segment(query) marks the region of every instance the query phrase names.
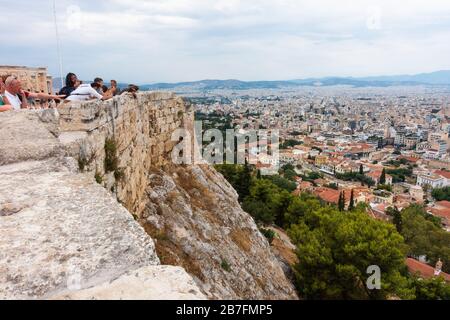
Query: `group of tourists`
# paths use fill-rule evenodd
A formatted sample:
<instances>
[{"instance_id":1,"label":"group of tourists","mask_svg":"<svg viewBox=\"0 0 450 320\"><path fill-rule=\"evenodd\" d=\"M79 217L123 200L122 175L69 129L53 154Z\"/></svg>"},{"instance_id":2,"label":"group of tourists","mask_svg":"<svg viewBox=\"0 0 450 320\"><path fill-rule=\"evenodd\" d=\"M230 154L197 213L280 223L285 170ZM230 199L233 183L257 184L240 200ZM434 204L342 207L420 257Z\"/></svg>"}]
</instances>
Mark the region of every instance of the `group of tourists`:
<instances>
[{"instance_id":1,"label":"group of tourists","mask_svg":"<svg viewBox=\"0 0 450 320\"><path fill-rule=\"evenodd\" d=\"M52 100L57 102L86 101L95 99L102 100L106 100L126 92L134 93L138 91L139 87L135 85L129 85L125 90L120 90L116 80L111 80L109 87L105 85L103 79L96 77L93 82L89 84L79 80L75 73L70 73L66 75L65 86L61 89L57 95L41 93L35 93L28 91L22 89L22 85L19 79L15 76L0 76L0 112L24 109L30 108L29 100L38 99L41 101L47 101Z\"/></svg>"}]
</instances>

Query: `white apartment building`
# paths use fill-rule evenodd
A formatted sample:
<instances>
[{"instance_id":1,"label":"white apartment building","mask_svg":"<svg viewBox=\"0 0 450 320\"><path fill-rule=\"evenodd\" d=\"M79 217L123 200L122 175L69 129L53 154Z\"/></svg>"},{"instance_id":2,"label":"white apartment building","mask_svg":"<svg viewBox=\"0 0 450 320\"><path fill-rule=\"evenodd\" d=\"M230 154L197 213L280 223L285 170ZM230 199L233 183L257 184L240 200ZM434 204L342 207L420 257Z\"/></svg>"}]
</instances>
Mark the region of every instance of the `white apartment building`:
<instances>
[{"instance_id":1,"label":"white apartment building","mask_svg":"<svg viewBox=\"0 0 450 320\"><path fill-rule=\"evenodd\" d=\"M433 189L436 188L441 188L448 185L447 183L447 179L439 175L430 172L423 174L419 174L417 178L417 185L423 187L427 185L431 186Z\"/></svg>"}]
</instances>

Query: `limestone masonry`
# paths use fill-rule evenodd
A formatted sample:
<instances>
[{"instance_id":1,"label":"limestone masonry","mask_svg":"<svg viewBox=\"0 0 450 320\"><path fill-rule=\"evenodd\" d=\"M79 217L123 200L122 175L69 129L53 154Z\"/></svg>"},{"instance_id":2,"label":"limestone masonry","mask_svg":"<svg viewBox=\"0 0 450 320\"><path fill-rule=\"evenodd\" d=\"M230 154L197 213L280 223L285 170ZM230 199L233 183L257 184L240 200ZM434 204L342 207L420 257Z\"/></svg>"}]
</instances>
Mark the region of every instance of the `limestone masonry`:
<instances>
[{"instance_id":1,"label":"limestone masonry","mask_svg":"<svg viewBox=\"0 0 450 320\"><path fill-rule=\"evenodd\" d=\"M105 102L72 103L55 110L10 112L0 114L0 299L296 299L297 295L266 240L259 232L252 218L240 208L235 191L218 172L206 165L174 165L169 158L176 142L171 141L172 132L179 127L193 131L193 110L180 98L168 93L142 93L137 95L125 94Z\"/></svg>"}]
</instances>

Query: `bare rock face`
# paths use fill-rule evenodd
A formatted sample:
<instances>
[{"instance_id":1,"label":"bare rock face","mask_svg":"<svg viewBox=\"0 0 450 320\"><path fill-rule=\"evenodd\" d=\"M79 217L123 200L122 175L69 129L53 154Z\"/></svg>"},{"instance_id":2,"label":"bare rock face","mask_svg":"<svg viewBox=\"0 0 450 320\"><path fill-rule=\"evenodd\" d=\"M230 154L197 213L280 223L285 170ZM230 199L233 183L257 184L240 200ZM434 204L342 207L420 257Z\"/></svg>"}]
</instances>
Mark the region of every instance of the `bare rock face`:
<instances>
[{"instance_id":1,"label":"bare rock face","mask_svg":"<svg viewBox=\"0 0 450 320\"><path fill-rule=\"evenodd\" d=\"M155 252L153 241L134 220L129 212L123 207L103 188L86 175L74 172L69 159L53 159L48 161L26 162L0 167L0 299L28 299L45 298L63 290L77 290L97 285L115 278L127 271L145 266L160 264Z\"/></svg>"},{"instance_id":2,"label":"bare rock face","mask_svg":"<svg viewBox=\"0 0 450 320\"><path fill-rule=\"evenodd\" d=\"M128 272L112 282L104 283L98 286L91 288L51 297L52 300L206 300L206 297L202 294L193 280L182 268L169 266L149 266Z\"/></svg>"},{"instance_id":3,"label":"bare rock face","mask_svg":"<svg viewBox=\"0 0 450 320\"><path fill-rule=\"evenodd\" d=\"M286 278L278 261L272 253L268 242L261 234L252 218L240 208L236 192L223 177L212 168L207 165L203 166L186 166L168 167L161 170L155 170L150 173L147 191L149 201L140 222L155 240L158 254L164 264L181 265L192 275L205 293L212 299L296 299L297 295L291 283Z\"/></svg>"},{"instance_id":4,"label":"bare rock face","mask_svg":"<svg viewBox=\"0 0 450 320\"><path fill-rule=\"evenodd\" d=\"M50 120L49 112L45 112L46 122L40 120L41 113L36 111L31 110L29 111L6 112L1 114L0 121L1 126L0 129L0 165L8 164L22 161L35 160L41 160L61 154L58 141L54 134L58 131L57 124Z\"/></svg>"}]
</instances>

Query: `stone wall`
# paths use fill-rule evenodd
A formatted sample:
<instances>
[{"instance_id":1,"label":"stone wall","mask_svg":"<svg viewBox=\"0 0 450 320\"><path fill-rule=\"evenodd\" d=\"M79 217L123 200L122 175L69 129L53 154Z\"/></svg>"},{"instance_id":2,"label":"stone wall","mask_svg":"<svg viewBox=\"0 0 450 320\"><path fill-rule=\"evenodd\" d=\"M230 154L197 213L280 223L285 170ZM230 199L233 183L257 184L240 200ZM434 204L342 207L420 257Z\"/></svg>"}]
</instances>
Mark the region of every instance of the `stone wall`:
<instances>
[{"instance_id":1,"label":"stone wall","mask_svg":"<svg viewBox=\"0 0 450 320\"><path fill-rule=\"evenodd\" d=\"M174 130L186 126L193 121L193 114L189 107L187 109L182 99L170 93L150 93L152 94L124 95L105 102L74 103L68 104L59 109L62 136L69 144L68 150L70 154L85 163L84 170L92 172L100 177L105 188L116 193L117 198L125 207L138 216L142 213L146 203L145 192L147 185L147 175L151 167L161 167L170 163L171 150L176 143L170 140ZM117 170L113 172L106 172L104 163L105 159L105 143L108 138L117 147Z\"/></svg>"}]
</instances>

